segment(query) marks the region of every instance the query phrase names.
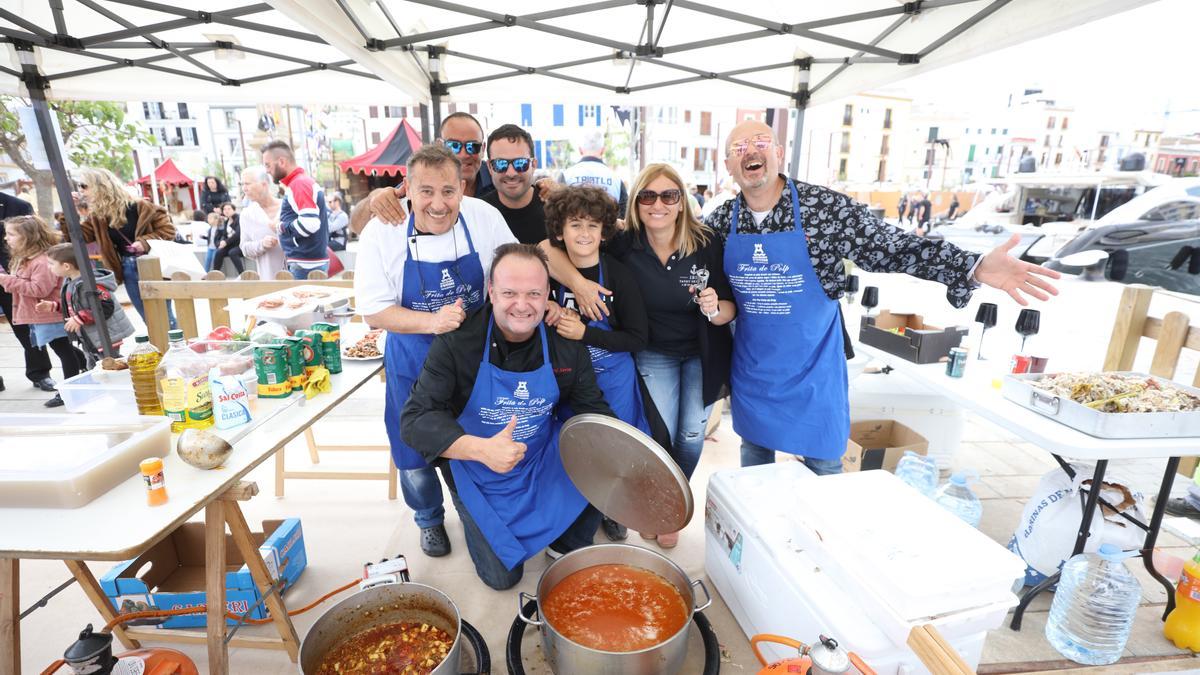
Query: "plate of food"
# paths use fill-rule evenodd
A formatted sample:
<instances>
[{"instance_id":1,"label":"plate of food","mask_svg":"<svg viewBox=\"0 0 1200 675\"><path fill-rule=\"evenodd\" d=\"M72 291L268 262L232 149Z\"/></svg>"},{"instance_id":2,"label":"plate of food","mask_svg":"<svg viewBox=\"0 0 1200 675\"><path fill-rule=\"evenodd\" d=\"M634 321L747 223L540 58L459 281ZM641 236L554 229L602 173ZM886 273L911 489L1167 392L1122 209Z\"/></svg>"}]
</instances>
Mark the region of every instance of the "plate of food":
<instances>
[{"instance_id":1,"label":"plate of food","mask_svg":"<svg viewBox=\"0 0 1200 675\"><path fill-rule=\"evenodd\" d=\"M342 328L342 358L348 360L359 360L364 361L383 359L386 339L386 331L382 329L369 329L363 324L350 324ZM365 331L352 329L349 326L362 326Z\"/></svg>"},{"instance_id":2,"label":"plate of food","mask_svg":"<svg viewBox=\"0 0 1200 675\"><path fill-rule=\"evenodd\" d=\"M229 309L237 309L260 319L286 320L305 314L341 307L347 307L353 291L349 288L308 284L293 287L232 303Z\"/></svg>"}]
</instances>

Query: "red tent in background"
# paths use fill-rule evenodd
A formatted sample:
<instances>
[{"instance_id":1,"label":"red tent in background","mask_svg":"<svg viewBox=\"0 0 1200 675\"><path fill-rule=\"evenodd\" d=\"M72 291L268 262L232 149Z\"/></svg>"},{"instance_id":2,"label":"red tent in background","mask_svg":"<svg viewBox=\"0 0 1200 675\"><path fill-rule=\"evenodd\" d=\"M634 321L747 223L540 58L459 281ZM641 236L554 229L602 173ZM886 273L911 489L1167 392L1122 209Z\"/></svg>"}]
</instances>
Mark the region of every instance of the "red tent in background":
<instances>
[{"instance_id":1,"label":"red tent in background","mask_svg":"<svg viewBox=\"0 0 1200 675\"><path fill-rule=\"evenodd\" d=\"M153 184L157 182L159 194L158 203L163 204L170 210L170 199L174 199L182 202L181 194L186 194L190 202L192 211L198 207L198 199L192 188L196 182L182 172L169 157L154 169L154 181L149 174L136 179L145 198L153 201L152 196Z\"/></svg>"},{"instance_id":2,"label":"red tent in background","mask_svg":"<svg viewBox=\"0 0 1200 675\"><path fill-rule=\"evenodd\" d=\"M373 148L360 155L338 163L344 172L366 176L384 176L388 177L403 176L407 173L406 164L411 154L422 146L420 135L406 120L402 120L398 126L382 141Z\"/></svg>"},{"instance_id":3,"label":"red tent in background","mask_svg":"<svg viewBox=\"0 0 1200 675\"><path fill-rule=\"evenodd\" d=\"M179 186L182 185L191 185L195 182L181 171L175 164L172 159L168 158L154 169L154 178L159 183ZM151 184L151 177L147 175L137 179L138 183L147 185Z\"/></svg>"}]
</instances>

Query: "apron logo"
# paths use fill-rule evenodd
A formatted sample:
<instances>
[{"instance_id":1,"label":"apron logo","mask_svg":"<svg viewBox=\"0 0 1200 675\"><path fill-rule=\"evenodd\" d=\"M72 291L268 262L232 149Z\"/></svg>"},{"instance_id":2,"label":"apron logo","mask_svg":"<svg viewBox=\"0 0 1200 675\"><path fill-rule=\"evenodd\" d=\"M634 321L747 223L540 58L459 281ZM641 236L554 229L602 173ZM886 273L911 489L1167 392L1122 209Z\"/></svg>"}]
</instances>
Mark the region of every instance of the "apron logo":
<instances>
[{"instance_id":1,"label":"apron logo","mask_svg":"<svg viewBox=\"0 0 1200 675\"><path fill-rule=\"evenodd\" d=\"M752 262L757 263L764 264L768 263L768 258L763 249L763 244L757 242L754 246L754 250L752 256Z\"/></svg>"},{"instance_id":2,"label":"apron logo","mask_svg":"<svg viewBox=\"0 0 1200 675\"><path fill-rule=\"evenodd\" d=\"M443 290L447 290L454 287L454 282L450 274L449 269L443 269L440 284L440 288Z\"/></svg>"},{"instance_id":3,"label":"apron logo","mask_svg":"<svg viewBox=\"0 0 1200 675\"><path fill-rule=\"evenodd\" d=\"M513 395L515 398L524 400L529 398L530 395L527 388L527 381L519 381Z\"/></svg>"}]
</instances>

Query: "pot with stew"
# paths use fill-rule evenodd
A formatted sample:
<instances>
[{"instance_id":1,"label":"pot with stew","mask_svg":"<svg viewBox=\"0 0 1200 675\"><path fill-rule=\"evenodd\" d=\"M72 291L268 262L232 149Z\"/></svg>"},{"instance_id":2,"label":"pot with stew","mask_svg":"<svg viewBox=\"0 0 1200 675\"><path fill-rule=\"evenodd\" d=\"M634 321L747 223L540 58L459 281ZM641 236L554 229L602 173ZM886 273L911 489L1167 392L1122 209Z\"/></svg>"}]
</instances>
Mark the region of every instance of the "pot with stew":
<instances>
[{"instance_id":1,"label":"pot with stew","mask_svg":"<svg viewBox=\"0 0 1200 675\"><path fill-rule=\"evenodd\" d=\"M707 608L712 599L701 581L693 581L671 560L649 549L623 544L602 544L579 549L559 558L544 571L537 585L537 597L519 593L518 606L521 620L540 628L545 658L552 671L559 675L586 673L598 675L675 675L684 664L693 613ZM528 599L536 601L537 617L529 617L520 611ZM703 590L704 602L698 606L695 589Z\"/></svg>"},{"instance_id":2,"label":"pot with stew","mask_svg":"<svg viewBox=\"0 0 1200 675\"><path fill-rule=\"evenodd\" d=\"M447 596L436 589L422 584L405 582L373 586L346 598L329 609L314 623L301 644L299 664L303 675L344 675L348 673L393 673L401 675L447 675L458 672L462 624L457 607Z\"/></svg>"}]
</instances>

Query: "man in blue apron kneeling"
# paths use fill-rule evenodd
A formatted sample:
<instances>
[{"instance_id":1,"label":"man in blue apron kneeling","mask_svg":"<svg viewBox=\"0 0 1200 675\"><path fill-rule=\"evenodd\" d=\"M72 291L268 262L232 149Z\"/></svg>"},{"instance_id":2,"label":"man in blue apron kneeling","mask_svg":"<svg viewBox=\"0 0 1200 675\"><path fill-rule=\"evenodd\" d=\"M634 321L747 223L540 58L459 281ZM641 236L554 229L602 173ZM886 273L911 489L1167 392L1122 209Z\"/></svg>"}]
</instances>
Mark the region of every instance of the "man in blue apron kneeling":
<instances>
[{"instance_id":1,"label":"man in blue apron kneeling","mask_svg":"<svg viewBox=\"0 0 1200 675\"><path fill-rule=\"evenodd\" d=\"M560 404L569 404L576 414L597 413L615 417L598 386L589 353L582 343L562 338L543 324L549 296L549 275L545 254L534 245L504 244L494 252L489 278L489 304L468 316L457 331L436 336L400 419L403 442L419 451L427 461L449 464L448 482L477 574L489 586L500 591L512 587L522 579L523 562L545 548L551 558L591 544L602 515L583 498L565 473L558 450L559 423L555 413Z\"/></svg>"},{"instance_id":2,"label":"man in blue apron kneeling","mask_svg":"<svg viewBox=\"0 0 1200 675\"><path fill-rule=\"evenodd\" d=\"M404 444L400 437L400 415L435 335L455 330L470 312L484 305L486 289L484 275L496 246L516 241L498 210L481 200L463 196L463 179L459 160L442 145L427 145L411 155L407 165L408 218L403 225L393 226L374 219L363 229L354 283L358 309L370 326L388 330L385 350L386 394L384 419L405 502L414 512L414 519L421 530L420 547L425 554L436 557L449 554L451 546L443 524L444 513L442 491L436 473L421 454Z\"/></svg>"}]
</instances>

